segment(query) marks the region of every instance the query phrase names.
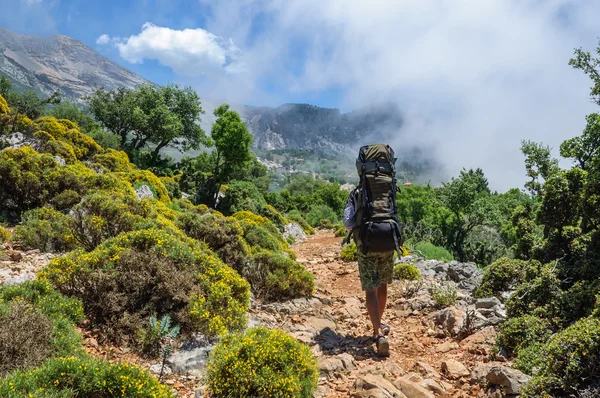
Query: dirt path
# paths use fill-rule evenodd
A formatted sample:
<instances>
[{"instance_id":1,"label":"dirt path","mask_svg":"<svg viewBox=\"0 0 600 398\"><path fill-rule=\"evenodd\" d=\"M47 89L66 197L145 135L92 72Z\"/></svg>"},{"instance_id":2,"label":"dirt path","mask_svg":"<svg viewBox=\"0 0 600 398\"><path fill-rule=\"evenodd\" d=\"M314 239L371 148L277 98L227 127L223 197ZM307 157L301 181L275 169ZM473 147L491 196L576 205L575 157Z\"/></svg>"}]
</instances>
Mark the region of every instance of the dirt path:
<instances>
[{"instance_id":1,"label":"dirt path","mask_svg":"<svg viewBox=\"0 0 600 398\"><path fill-rule=\"evenodd\" d=\"M307 312L288 310L292 321L286 320L283 327L301 337L307 325L312 325L317 333L312 339L315 353L320 356L322 375L319 391L320 396L335 397L364 396L356 392L355 383L358 377L369 375L378 375L392 381L402 375L421 385L425 378L433 381L445 392L439 391L434 395L454 397L483 395L479 385L469 385L470 376L446 376L442 370L442 362L452 359L460 362L470 371L476 361L484 362L483 356L476 353L486 354L490 336L475 335L459 343L449 338L434 337L428 316L437 310L414 311L406 308L400 282L390 285L388 305L383 321L391 325L390 345L391 356L382 360L375 355L374 346L368 339L371 329L359 280L357 264L344 262L339 259L341 238L336 238L330 231L318 231L304 242L297 245L293 248L297 255L297 260L315 275L316 289L315 295L320 303L313 303ZM341 369L335 357L340 354L349 354L355 362ZM334 322L334 327L325 320ZM338 368L329 372L329 368ZM432 369L426 369L428 364Z\"/></svg>"}]
</instances>

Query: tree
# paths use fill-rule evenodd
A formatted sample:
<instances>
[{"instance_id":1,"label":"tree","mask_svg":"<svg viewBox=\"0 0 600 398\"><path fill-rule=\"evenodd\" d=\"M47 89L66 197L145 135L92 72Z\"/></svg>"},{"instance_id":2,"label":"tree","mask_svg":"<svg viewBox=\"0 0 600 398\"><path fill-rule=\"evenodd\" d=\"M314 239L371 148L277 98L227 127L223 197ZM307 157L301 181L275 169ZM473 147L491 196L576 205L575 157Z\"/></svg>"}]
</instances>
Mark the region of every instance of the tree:
<instances>
[{"instance_id":1,"label":"tree","mask_svg":"<svg viewBox=\"0 0 600 398\"><path fill-rule=\"evenodd\" d=\"M494 202L490 198L489 189L483 173L480 169L467 171L463 169L458 178L454 178L448 183L444 184L441 193L441 201L450 212L449 216L442 219L441 227L447 246L451 248L462 263L466 260L465 243L470 233L476 227L488 224L493 224L495 219L499 218L499 212Z\"/></svg>"},{"instance_id":2,"label":"tree","mask_svg":"<svg viewBox=\"0 0 600 398\"><path fill-rule=\"evenodd\" d=\"M586 116L587 123L582 135L567 140L562 143L560 147L560 153L562 157L574 159L578 167L584 170L588 170L590 168L590 164L600 158L600 115L596 113L591 114Z\"/></svg>"},{"instance_id":3,"label":"tree","mask_svg":"<svg viewBox=\"0 0 600 398\"><path fill-rule=\"evenodd\" d=\"M181 88L175 84L163 87L146 84L135 90L120 88L109 92L99 88L87 99L90 110L94 116L103 126L121 137L121 146L131 151L140 151L148 146L152 147L152 156L157 159L161 149L168 146L184 151L192 149L197 150L202 144L210 147L211 143L198 123L203 112L198 94L189 87Z\"/></svg>"},{"instance_id":4,"label":"tree","mask_svg":"<svg viewBox=\"0 0 600 398\"><path fill-rule=\"evenodd\" d=\"M216 205L217 197L221 185L233 179L235 171L239 170L252 160L252 155L250 148L252 141L252 136L248 131L239 114L234 111L229 109L229 105L224 104L215 109L214 114L217 118L211 129L211 135L215 148L215 157L213 167L213 179L209 187L211 194L209 206L213 207Z\"/></svg>"},{"instance_id":5,"label":"tree","mask_svg":"<svg viewBox=\"0 0 600 398\"><path fill-rule=\"evenodd\" d=\"M593 84L590 90L590 95L592 99L596 104L600 105L600 58L593 58L589 52L584 51L580 48L575 50L574 57L569 60L569 65L576 69L580 69L591 79ZM600 55L600 45L596 50L596 54Z\"/></svg>"},{"instance_id":6,"label":"tree","mask_svg":"<svg viewBox=\"0 0 600 398\"><path fill-rule=\"evenodd\" d=\"M6 99L8 95L12 90L12 84L10 80L4 75L3 74L0 78L0 95Z\"/></svg>"},{"instance_id":7,"label":"tree","mask_svg":"<svg viewBox=\"0 0 600 398\"><path fill-rule=\"evenodd\" d=\"M551 158L551 150L549 146L546 146L541 143L537 143L527 140L523 140L521 144L521 150L526 158L525 163L527 174L531 179L531 180L525 183L525 187L534 195L540 196L543 195L544 189L544 181L548 180L552 174L556 173L559 169L558 160Z\"/></svg>"}]
</instances>

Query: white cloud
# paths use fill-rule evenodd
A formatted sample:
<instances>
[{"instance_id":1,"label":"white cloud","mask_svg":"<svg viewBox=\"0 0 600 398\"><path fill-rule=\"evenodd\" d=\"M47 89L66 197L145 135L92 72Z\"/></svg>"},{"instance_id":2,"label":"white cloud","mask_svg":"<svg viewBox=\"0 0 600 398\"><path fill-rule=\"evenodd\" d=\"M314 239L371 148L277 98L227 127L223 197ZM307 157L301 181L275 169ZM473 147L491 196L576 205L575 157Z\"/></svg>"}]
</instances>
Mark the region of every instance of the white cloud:
<instances>
[{"instance_id":1,"label":"white cloud","mask_svg":"<svg viewBox=\"0 0 600 398\"><path fill-rule=\"evenodd\" d=\"M40 4L43 1L41 0L21 0L25 5L29 7Z\"/></svg>"},{"instance_id":2,"label":"white cloud","mask_svg":"<svg viewBox=\"0 0 600 398\"><path fill-rule=\"evenodd\" d=\"M96 43L96 44L100 45L104 45L108 44L111 40L110 36L106 34L103 34L97 38Z\"/></svg>"},{"instance_id":3,"label":"white cloud","mask_svg":"<svg viewBox=\"0 0 600 398\"><path fill-rule=\"evenodd\" d=\"M231 39L226 40L200 28L179 30L156 26L150 23L146 23L139 34L133 35L126 39L117 39L115 44L119 51L121 57L132 63L140 63L147 59L156 59L162 64L169 67L179 74L185 76L201 76L217 69L222 69L226 71L239 71L241 67L234 64L241 51Z\"/></svg>"},{"instance_id":4,"label":"white cloud","mask_svg":"<svg viewBox=\"0 0 600 398\"><path fill-rule=\"evenodd\" d=\"M567 66L574 48L582 46L593 51L599 33L600 3L570 0L490 0L486 1L446 0L399 1L379 0L221 0L213 5L213 18L205 28L216 34L233 38L244 50L238 60L246 65L243 80L217 76L209 82L198 82L199 92L214 95L236 95L236 100L245 101L268 97L261 83L268 80L271 93L274 87L291 94L308 96L330 89L340 89L346 93L341 107L355 108L386 100L397 102L405 112L406 124L400 131L390 132L397 147L425 143L453 176L463 167L483 167L494 189L502 190L523 184L525 171L519 148L521 138L543 141L557 149L562 140L580 133L585 123L584 116L595 109L588 99L589 83L585 75Z\"/></svg>"}]
</instances>

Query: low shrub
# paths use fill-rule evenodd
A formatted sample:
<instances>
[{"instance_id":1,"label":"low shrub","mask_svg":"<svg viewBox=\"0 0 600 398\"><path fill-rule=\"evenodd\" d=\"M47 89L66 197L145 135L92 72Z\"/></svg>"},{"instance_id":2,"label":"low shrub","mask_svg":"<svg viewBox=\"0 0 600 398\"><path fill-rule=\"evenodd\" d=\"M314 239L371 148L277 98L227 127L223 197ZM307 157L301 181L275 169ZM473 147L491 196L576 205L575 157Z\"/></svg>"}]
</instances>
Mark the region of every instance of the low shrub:
<instances>
[{"instance_id":1,"label":"low shrub","mask_svg":"<svg viewBox=\"0 0 600 398\"><path fill-rule=\"evenodd\" d=\"M500 331L496 339L496 345L507 352L509 356L515 356L520 352L522 348L529 346L533 344L538 344L544 342L550 337L551 333L550 324L545 320L529 315L508 319L501 327Z\"/></svg>"},{"instance_id":2,"label":"low shrub","mask_svg":"<svg viewBox=\"0 0 600 398\"><path fill-rule=\"evenodd\" d=\"M567 290L562 290L556 300L556 316L560 319L562 327L569 325L579 319L587 317L593 313L596 300L596 296L600 291L599 285L598 281L578 281Z\"/></svg>"},{"instance_id":3,"label":"low shrub","mask_svg":"<svg viewBox=\"0 0 600 398\"><path fill-rule=\"evenodd\" d=\"M317 364L309 348L281 330L272 330L261 328L254 328L241 335L226 335L219 343L211 355L207 369L207 382L211 395L217 398L237 396L242 397L286 397L311 398L317 386L318 378Z\"/></svg>"},{"instance_id":4,"label":"low shrub","mask_svg":"<svg viewBox=\"0 0 600 398\"><path fill-rule=\"evenodd\" d=\"M333 227L333 224L338 221L338 217L336 213L329 206L325 205L312 205L306 215L306 221L313 227L317 227L324 226Z\"/></svg>"},{"instance_id":5,"label":"low shrub","mask_svg":"<svg viewBox=\"0 0 600 398\"><path fill-rule=\"evenodd\" d=\"M394 266L393 274L396 279L407 280L419 280L421 276L419 269L415 266L411 264L403 263L399 263Z\"/></svg>"},{"instance_id":6,"label":"low shrub","mask_svg":"<svg viewBox=\"0 0 600 398\"><path fill-rule=\"evenodd\" d=\"M22 219L22 224L16 227L15 232L14 239L28 249L38 249L44 252L67 252L78 248L79 244L73 234L71 227L71 220L68 216L53 209L45 207L25 212Z\"/></svg>"},{"instance_id":7,"label":"low shrub","mask_svg":"<svg viewBox=\"0 0 600 398\"><path fill-rule=\"evenodd\" d=\"M516 291L506 301L506 309L509 317L517 317L529 314L547 319L553 324L556 310L556 299L561 295L560 282L551 268L546 267L541 269L537 276L525 276L525 281L519 285Z\"/></svg>"},{"instance_id":8,"label":"low shrub","mask_svg":"<svg viewBox=\"0 0 600 398\"><path fill-rule=\"evenodd\" d=\"M82 247L90 252L104 241L125 232L129 232L136 228L136 224L147 222L151 213L151 207L148 202L140 202L133 194L105 191L96 191L85 196L82 201L73 208L71 214L71 224L74 237Z\"/></svg>"},{"instance_id":9,"label":"low shrub","mask_svg":"<svg viewBox=\"0 0 600 398\"><path fill-rule=\"evenodd\" d=\"M432 260L445 261L447 262L455 260L453 256L449 251L442 247L436 246L429 242L426 241L416 244L414 249L422 254L427 260Z\"/></svg>"},{"instance_id":10,"label":"low shrub","mask_svg":"<svg viewBox=\"0 0 600 398\"><path fill-rule=\"evenodd\" d=\"M345 237L347 234L348 233L345 227L341 226L343 227L339 227L335 232L335 236L338 237Z\"/></svg>"},{"instance_id":11,"label":"low shrub","mask_svg":"<svg viewBox=\"0 0 600 398\"><path fill-rule=\"evenodd\" d=\"M342 248L341 252L340 257L343 261L350 262L357 261L357 247L355 243L356 242L350 242L352 243L348 244Z\"/></svg>"},{"instance_id":12,"label":"low shrub","mask_svg":"<svg viewBox=\"0 0 600 398\"><path fill-rule=\"evenodd\" d=\"M28 368L38 366L46 360L51 349L52 323L40 310L24 302L15 301L7 304L0 304L0 347L0 376L16 369Z\"/></svg>"},{"instance_id":13,"label":"low shrub","mask_svg":"<svg viewBox=\"0 0 600 398\"><path fill-rule=\"evenodd\" d=\"M279 300L310 296L314 289L314 280L313 275L300 264L283 254L264 251L260 251L253 255L248 269L244 271L244 275L251 285L253 290L257 296L270 300Z\"/></svg>"},{"instance_id":14,"label":"low shrub","mask_svg":"<svg viewBox=\"0 0 600 398\"><path fill-rule=\"evenodd\" d=\"M121 397L144 398L170 398L175 397L168 387L159 383L149 372L137 366L126 363L111 363L86 356L78 357L71 356L47 361L44 365L32 371L18 371L0 380L0 396L12 398L23 397Z\"/></svg>"},{"instance_id":15,"label":"low shrub","mask_svg":"<svg viewBox=\"0 0 600 398\"><path fill-rule=\"evenodd\" d=\"M0 244L6 242L10 239L11 236L8 230L7 231L4 227L0 226Z\"/></svg>"},{"instance_id":16,"label":"low shrub","mask_svg":"<svg viewBox=\"0 0 600 398\"><path fill-rule=\"evenodd\" d=\"M119 177L129 182L133 186L137 188L142 185L147 185L155 195L155 199L166 203L170 202L170 199L168 191L161 179L150 171L146 170L139 170L135 169L130 171L121 173L116 173Z\"/></svg>"},{"instance_id":17,"label":"low shrub","mask_svg":"<svg viewBox=\"0 0 600 398\"><path fill-rule=\"evenodd\" d=\"M218 202L217 209L227 216L238 212L247 211L258 214L267 204L262 194L259 190L253 183L245 181L232 181L227 187L223 189L223 196Z\"/></svg>"},{"instance_id":18,"label":"low shrub","mask_svg":"<svg viewBox=\"0 0 600 398\"><path fill-rule=\"evenodd\" d=\"M523 280L525 267L530 266L529 262L515 259L510 259L505 257L496 261L485 268L483 272L482 281L475 294L479 298L498 296L502 293L516 288L519 283ZM534 261L535 265L539 270L540 264Z\"/></svg>"},{"instance_id":19,"label":"low shrub","mask_svg":"<svg viewBox=\"0 0 600 398\"><path fill-rule=\"evenodd\" d=\"M248 212L241 212L233 214L232 218L237 220L243 232L243 238L253 250L266 250L281 253L285 252L289 247L282 234L270 220L264 217Z\"/></svg>"},{"instance_id":20,"label":"low shrub","mask_svg":"<svg viewBox=\"0 0 600 398\"><path fill-rule=\"evenodd\" d=\"M106 241L90 253L78 251L54 260L40 273L40 277L46 278L66 295L80 298L90 322L113 341L118 342L135 335L150 316L171 314L177 324L181 325L183 333L197 331L210 336L219 335L244 328L246 320L245 315L249 302L249 284L225 264L204 244L171 231L148 229L126 233Z\"/></svg>"},{"instance_id":21,"label":"low shrub","mask_svg":"<svg viewBox=\"0 0 600 398\"><path fill-rule=\"evenodd\" d=\"M457 286L452 282L445 284L436 284L432 286L431 294L436 306L441 307L445 307L455 305L458 297L457 294Z\"/></svg>"},{"instance_id":22,"label":"low shrub","mask_svg":"<svg viewBox=\"0 0 600 398\"><path fill-rule=\"evenodd\" d=\"M245 268L248 262L248 254L249 250L248 246L242 238L243 231L239 223L234 218L228 218L214 214L200 215L187 211L180 214L176 222L177 226L189 236L193 238L206 243L224 262L240 272Z\"/></svg>"},{"instance_id":23,"label":"low shrub","mask_svg":"<svg viewBox=\"0 0 600 398\"><path fill-rule=\"evenodd\" d=\"M276 210L273 206L267 204L259 210L259 214L269 219L279 230L283 232L284 226L290 222Z\"/></svg>"},{"instance_id":24,"label":"low shrub","mask_svg":"<svg viewBox=\"0 0 600 398\"><path fill-rule=\"evenodd\" d=\"M107 149L104 153L98 154L93 158L93 162L103 167L107 170L111 172L126 172L133 171L136 167L131 163L130 163L128 155L125 152L112 149Z\"/></svg>"},{"instance_id":25,"label":"low shrub","mask_svg":"<svg viewBox=\"0 0 600 398\"><path fill-rule=\"evenodd\" d=\"M74 324L83 321L83 309L81 304L78 300L64 297L51 287L47 282L36 280L12 286L0 286L0 322L2 326L0 330L0 374L14 369L37 365L50 357L78 354L82 352L80 335L74 328Z\"/></svg>"},{"instance_id":26,"label":"low shrub","mask_svg":"<svg viewBox=\"0 0 600 398\"><path fill-rule=\"evenodd\" d=\"M71 147L76 159L80 160L94 155L94 154L103 152L103 149L89 136L81 132L76 124L66 119L57 119L53 117L42 117L35 122L36 126L39 130L37 134L38 137L43 137L43 140L52 140L60 142Z\"/></svg>"},{"instance_id":27,"label":"low shrub","mask_svg":"<svg viewBox=\"0 0 600 398\"><path fill-rule=\"evenodd\" d=\"M569 394L576 394L576 391L600 380L600 320L593 318L585 318L578 321L564 330L551 337L549 341L541 347L541 357L545 359L539 363L539 368L534 378L522 392L522 396L528 397L551 396L569 396Z\"/></svg>"}]
</instances>

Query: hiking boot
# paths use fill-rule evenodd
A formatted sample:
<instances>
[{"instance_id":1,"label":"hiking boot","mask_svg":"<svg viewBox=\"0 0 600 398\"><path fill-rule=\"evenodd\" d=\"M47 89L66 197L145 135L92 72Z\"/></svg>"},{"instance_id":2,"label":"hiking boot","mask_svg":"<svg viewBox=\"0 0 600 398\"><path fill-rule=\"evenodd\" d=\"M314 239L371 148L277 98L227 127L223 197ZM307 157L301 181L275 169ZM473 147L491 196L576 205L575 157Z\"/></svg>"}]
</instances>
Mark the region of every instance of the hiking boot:
<instances>
[{"instance_id":1,"label":"hiking boot","mask_svg":"<svg viewBox=\"0 0 600 398\"><path fill-rule=\"evenodd\" d=\"M389 356L389 343L387 339L384 335L381 334L376 337L376 341L377 355L385 357Z\"/></svg>"},{"instance_id":2,"label":"hiking boot","mask_svg":"<svg viewBox=\"0 0 600 398\"><path fill-rule=\"evenodd\" d=\"M384 336L390 335L389 334L391 330L391 327L389 325L381 323L381 330Z\"/></svg>"}]
</instances>

